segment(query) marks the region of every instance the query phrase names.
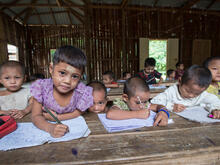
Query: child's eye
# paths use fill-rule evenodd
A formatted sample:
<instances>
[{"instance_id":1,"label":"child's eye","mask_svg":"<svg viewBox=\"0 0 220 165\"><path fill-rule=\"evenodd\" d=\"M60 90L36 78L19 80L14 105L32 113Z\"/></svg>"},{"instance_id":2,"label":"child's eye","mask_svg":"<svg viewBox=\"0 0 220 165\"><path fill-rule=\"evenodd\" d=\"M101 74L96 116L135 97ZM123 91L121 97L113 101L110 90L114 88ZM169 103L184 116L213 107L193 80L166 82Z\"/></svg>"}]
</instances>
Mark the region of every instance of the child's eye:
<instances>
[{"instance_id":1,"label":"child's eye","mask_svg":"<svg viewBox=\"0 0 220 165\"><path fill-rule=\"evenodd\" d=\"M10 78L8 77L4 77L4 79L8 80Z\"/></svg>"},{"instance_id":2,"label":"child's eye","mask_svg":"<svg viewBox=\"0 0 220 165\"><path fill-rule=\"evenodd\" d=\"M72 75L72 78L75 79L80 79L80 76L78 75Z\"/></svg>"},{"instance_id":3,"label":"child's eye","mask_svg":"<svg viewBox=\"0 0 220 165\"><path fill-rule=\"evenodd\" d=\"M149 101L144 101L143 104L145 104Z\"/></svg>"},{"instance_id":4,"label":"child's eye","mask_svg":"<svg viewBox=\"0 0 220 165\"><path fill-rule=\"evenodd\" d=\"M137 101L136 104L141 104L140 101Z\"/></svg>"},{"instance_id":5,"label":"child's eye","mask_svg":"<svg viewBox=\"0 0 220 165\"><path fill-rule=\"evenodd\" d=\"M97 103L101 105L104 104L104 102L100 102L102 101L99 102Z\"/></svg>"},{"instance_id":6,"label":"child's eye","mask_svg":"<svg viewBox=\"0 0 220 165\"><path fill-rule=\"evenodd\" d=\"M22 77L17 76L14 78L19 79Z\"/></svg>"},{"instance_id":7,"label":"child's eye","mask_svg":"<svg viewBox=\"0 0 220 165\"><path fill-rule=\"evenodd\" d=\"M63 71L61 71L59 72L61 76L65 75L65 72Z\"/></svg>"}]
</instances>

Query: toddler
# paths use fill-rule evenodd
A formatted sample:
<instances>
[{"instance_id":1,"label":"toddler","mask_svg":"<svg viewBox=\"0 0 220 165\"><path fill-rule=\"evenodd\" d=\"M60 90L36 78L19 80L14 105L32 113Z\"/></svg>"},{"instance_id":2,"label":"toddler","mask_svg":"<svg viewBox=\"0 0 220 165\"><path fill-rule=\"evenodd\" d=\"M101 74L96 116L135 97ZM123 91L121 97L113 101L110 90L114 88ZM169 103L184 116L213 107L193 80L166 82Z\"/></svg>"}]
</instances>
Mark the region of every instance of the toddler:
<instances>
[{"instance_id":1,"label":"toddler","mask_svg":"<svg viewBox=\"0 0 220 165\"><path fill-rule=\"evenodd\" d=\"M175 79L175 71L173 69L169 69L168 71L167 69L167 76L166 81L174 81Z\"/></svg>"},{"instance_id":2,"label":"toddler","mask_svg":"<svg viewBox=\"0 0 220 165\"><path fill-rule=\"evenodd\" d=\"M138 77L132 77L125 82L123 96L122 94L122 99L117 99L113 102L113 106L111 107L107 113L107 118L111 119L120 120L133 118L137 118L144 119L148 118L150 114L150 110L152 110L158 112L157 116L156 116L154 124L155 126L157 125L162 126L167 125L168 121L169 114L165 107L164 106L149 104L148 99L149 101L150 95L149 88L147 84L146 84L144 80Z\"/></svg>"},{"instance_id":3,"label":"toddler","mask_svg":"<svg viewBox=\"0 0 220 165\"><path fill-rule=\"evenodd\" d=\"M30 91L28 88L22 88L22 85L24 81L25 73L24 65L17 61L7 61L0 66L0 82L5 88L5 90L0 91L0 114L9 115L16 119L19 119L30 113L32 106L33 99L31 98Z\"/></svg>"},{"instance_id":4,"label":"toddler","mask_svg":"<svg viewBox=\"0 0 220 165\"><path fill-rule=\"evenodd\" d=\"M54 137L60 137L64 135L68 130L68 126L61 124L54 124L47 121L48 120L54 120L49 114L43 111L44 107L48 108L59 120L64 120L74 118L79 116L83 112L93 105L92 88L85 85L79 81L82 75L86 64L86 58L84 54L81 50L76 48L72 46L63 46L56 50L53 59L53 63L50 64L49 69L52 78L46 79L41 79L34 82L31 86L31 93L34 98L32 116L32 120L35 125L39 128L45 131L50 133Z\"/></svg>"},{"instance_id":5,"label":"toddler","mask_svg":"<svg viewBox=\"0 0 220 165\"><path fill-rule=\"evenodd\" d=\"M102 76L103 82L107 89L108 88L116 88L120 86L117 84L118 83L114 81L114 73L111 71L108 71L104 72Z\"/></svg>"},{"instance_id":6,"label":"toddler","mask_svg":"<svg viewBox=\"0 0 220 165\"><path fill-rule=\"evenodd\" d=\"M208 87L212 81L212 77L210 72L207 68L198 66L199 65L193 65L186 71L184 73L181 79L180 81L179 79L179 84L176 84L170 87L162 93L158 95L151 100L151 103L156 104L161 104L167 107L169 111L178 112L180 112L184 110L188 107L195 106L201 106L208 110L209 112L213 114L214 118L220 118L220 101L217 96L216 96L205 91Z\"/></svg>"},{"instance_id":7,"label":"toddler","mask_svg":"<svg viewBox=\"0 0 220 165\"><path fill-rule=\"evenodd\" d=\"M215 56L217 57L211 57L207 59L204 63L204 66L209 69L212 75L212 81L210 85L206 91L210 93L215 94L220 100L220 56Z\"/></svg>"},{"instance_id":8,"label":"toddler","mask_svg":"<svg viewBox=\"0 0 220 165\"><path fill-rule=\"evenodd\" d=\"M156 60L153 58L147 58L145 61L144 68L145 66L144 70L142 70L136 74L136 76L142 78L145 82L146 80L146 83L150 85L151 84L156 84L156 78L160 80L159 81L157 85L161 85L159 84L162 83L163 79L161 75L162 75L162 74L155 70L155 68Z\"/></svg>"},{"instance_id":9,"label":"toddler","mask_svg":"<svg viewBox=\"0 0 220 165\"><path fill-rule=\"evenodd\" d=\"M176 65L175 78L176 80L180 80L178 79L183 76L184 70L184 64L181 62L177 62Z\"/></svg>"},{"instance_id":10,"label":"toddler","mask_svg":"<svg viewBox=\"0 0 220 165\"><path fill-rule=\"evenodd\" d=\"M102 82L96 81L94 81L90 83L87 85L93 88L93 106L89 107L88 111L89 110L91 112L97 113L106 112L107 110L107 106L106 108L107 102L107 90L105 86Z\"/></svg>"}]
</instances>

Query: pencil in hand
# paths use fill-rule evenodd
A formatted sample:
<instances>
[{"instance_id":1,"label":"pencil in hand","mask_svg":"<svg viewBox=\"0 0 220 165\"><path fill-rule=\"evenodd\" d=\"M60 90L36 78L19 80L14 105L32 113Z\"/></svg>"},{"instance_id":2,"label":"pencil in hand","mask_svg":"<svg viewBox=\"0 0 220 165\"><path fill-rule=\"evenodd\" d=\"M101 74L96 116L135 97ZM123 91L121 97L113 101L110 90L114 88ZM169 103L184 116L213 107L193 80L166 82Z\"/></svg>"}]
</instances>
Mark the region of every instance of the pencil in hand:
<instances>
[{"instance_id":1,"label":"pencil in hand","mask_svg":"<svg viewBox=\"0 0 220 165\"><path fill-rule=\"evenodd\" d=\"M54 114L49 111L51 110L48 110L45 106L44 109L47 113L49 113L52 118L59 124L62 124L60 120L55 116L53 115Z\"/></svg>"}]
</instances>

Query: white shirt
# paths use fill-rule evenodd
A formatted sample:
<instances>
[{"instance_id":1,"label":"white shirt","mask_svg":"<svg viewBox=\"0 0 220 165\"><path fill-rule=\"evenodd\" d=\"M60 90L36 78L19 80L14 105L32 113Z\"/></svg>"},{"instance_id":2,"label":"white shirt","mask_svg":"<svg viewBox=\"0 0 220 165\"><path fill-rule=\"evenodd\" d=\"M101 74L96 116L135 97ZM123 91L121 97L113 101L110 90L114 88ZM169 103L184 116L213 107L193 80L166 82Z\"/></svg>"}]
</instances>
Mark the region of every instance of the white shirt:
<instances>
[{"instance_id":1,"label":"white shirt","mask_svg":"<svg viewBox=\"0 0 220 165\"><path fill-rule=\"evenodd\" d=\"M9 95L4 96L0 96L0 109L3 110L9 110L14 109L21 110L25 109L28 105L28 102L31 96L30 91L30 89L28 88L24 88L20 89L20 90Z\"/></svg>"},{"instance_id":2,"label":"white shirt","mask_svg":"<svg viewBox=\"0 0 220 165\"><path fill-rule=\"evenodd\" d=\"M220 99L216 96L205 91L203 92L198 96L194 98L182 98L178 90L178 88L177 84L170 87L163 92L156 96L151 100L151 103L156 104L164 105L169 111L173 111L173 108L174 104L181 104L187 107L198 106L200 106L204 108L210 112L215 109L220 110Z\"/></svg>"}]
</instances>

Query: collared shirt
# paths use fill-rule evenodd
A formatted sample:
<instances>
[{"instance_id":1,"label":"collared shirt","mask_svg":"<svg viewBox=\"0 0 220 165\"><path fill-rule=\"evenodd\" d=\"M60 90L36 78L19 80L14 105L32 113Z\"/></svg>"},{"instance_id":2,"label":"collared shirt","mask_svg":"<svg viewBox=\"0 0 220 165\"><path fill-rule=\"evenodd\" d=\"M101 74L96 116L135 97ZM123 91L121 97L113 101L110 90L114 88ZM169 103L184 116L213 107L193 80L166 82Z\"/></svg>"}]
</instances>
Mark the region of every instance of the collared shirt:
<instances>
[{"instance_id":1,"label":"collared shirt","mask_svg":"<svg viewBox=\"0 0 220 165\"><path fill-rule=\"evenodd\" d=\"M220 107L220 101L218 97L205 91L200 94L199 96L192 98L183 98L180 94L178 89L178 85L174 84L176 85L171 86L162 93L161 93L153 98L151 101L152 104L158 104L166 106L166 107L169 111L173 111L173 108L174 104L181 104L187 107L200 106L204 108L210 112L213 110L218 109L219 111Z\"/></svg>"},{"instance_id":2,"label":"collared shirt","mask_svg":"<svg viewBox=\"0 0 220 165\"><path fill-rule=\"evenodd\" d=\"M65 113L72 112L77 109L77 110L84 111L88 109L89 107L93 105L92 87L87 86L81 82L80 82L74 90L72 97L69 104L65 107L59 105L56 101L53 95L53 83L52 79L42 79L34 82L31 86L31 93L36 100L44 106L58 113L59 114Z\"/></svg>"},{"instance_id":3,"label":"collared shirt","mask_svg":"<svg viewBox=\"0 0 220 165\"><path fill-rule=\"evenodd\" d=\"M148 84L156 84L156 78L160 79L162 74L155 70L151 73L149 74L145 74L144 70L142 70L136 74L136 77L140 77L141 78Z\"/></svg>"}]
</instances>

